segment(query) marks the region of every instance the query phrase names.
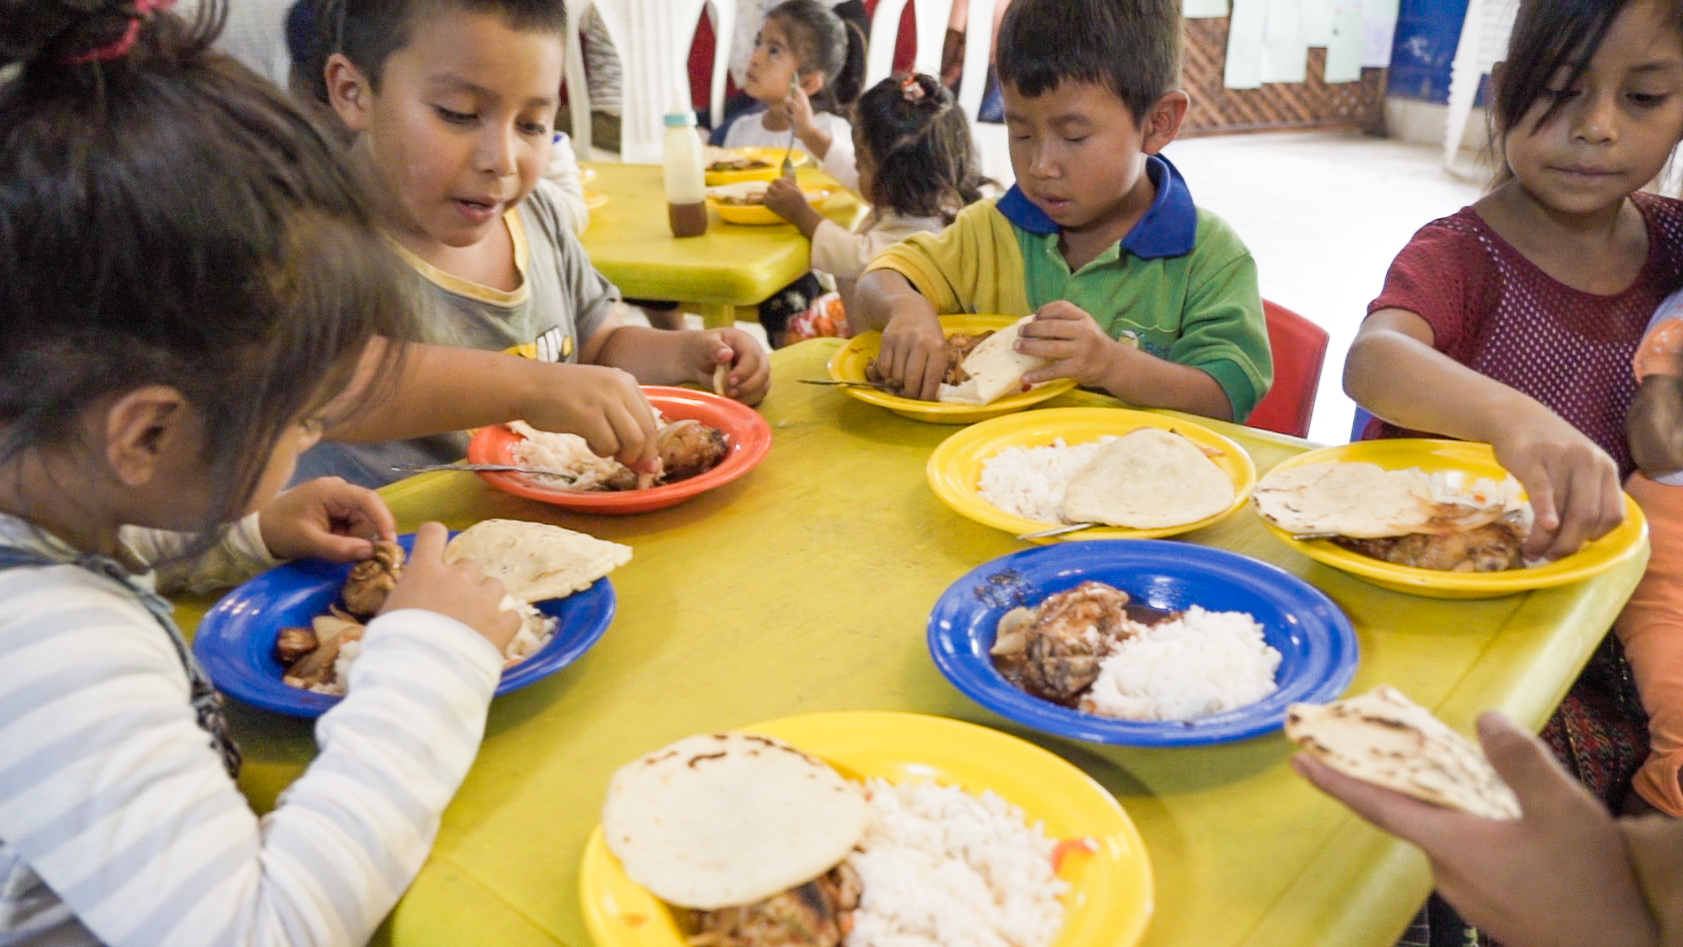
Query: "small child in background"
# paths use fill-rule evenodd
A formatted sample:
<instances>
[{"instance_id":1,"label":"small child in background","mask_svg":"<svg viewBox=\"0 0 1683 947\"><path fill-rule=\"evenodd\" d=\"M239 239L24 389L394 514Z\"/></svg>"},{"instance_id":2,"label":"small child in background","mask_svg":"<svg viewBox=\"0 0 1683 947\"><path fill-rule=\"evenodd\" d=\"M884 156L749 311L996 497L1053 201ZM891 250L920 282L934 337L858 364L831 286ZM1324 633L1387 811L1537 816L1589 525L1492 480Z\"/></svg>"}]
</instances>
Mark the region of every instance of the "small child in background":
<instances>
[{"instance_id":1,"label":"small child in background","mask_svg":"<svg viewBox=\"0 0 1683 947\"><path fill-rule=\"evenodd\" d=\"M1673 817L1683 817L1683 609L1683 291L1670 296L1658 309L1632 363L1638 387L1625 424L1632 458L1638 468L1625 482L1625 491L1640 505L1650 528L1651 554L1644 576L1614 625L1648 716L1649 755L1632 779L1632 788L1640 801Z\"/></svg>"},{"instance_id":2,"label":"small child in background","mask_svg":"<svg viewBox=\"0 0 1683 947\"><path fill-rule=\"evenodd\" d=\"M836 291L822 296L788 324L787 340L850 335L846 319L856 282L869 263L887 247L917 232L936 232L951 224L958 211L981 198L980 188L987 181L980 175L969 126L950 93L933 77L917 74L886 79L869 89L855 105L853 131L860 192L873 207L869 215L850 233L814 209L796 183L781 179L770 182L765 205L797 226L812 242L812 268L835 279Z\"/></svg>"},{"instance_id":3,"label":"small child in background","mask_svg":"<svg viewBox=\"0 0 1683 947\"><path fill-rule=\"evenodd\" d=\"M396 524L377 494L336 481L317 481L277 495L299 453L320 436L327 404L345 387L375 337L404 338L412 318L401 266L385 247L331 146L276 88L209 47L222 6L206 0L195 26L134 0L37 0L0 6L0 316L0 658L0 895L0 943L73 945L365 943L423 864L446 806L474 759L517 615L501 611L502 586L467 563L443 562L444 528L428 523L383 613L368 625L346 698L316 724L319 756L260 819L234 782L241 763L217 694L171 619L162 591L235 581L292 556L364 560ZM372 389L400 365L384 363Z\"/></svg>"},{"instance_id":4,"label":"small child in background","mask_svg":"<svg viewBox=\"0 0 1683 947\"><path fill-rule=\"evenodd\" d=\"M554 184L542 178L549 159L559 90L565 14L561 0L329 0L316 22L323 35L311 48L322 67L304 66L312 92L329 106L353 138L349 158L371 185L383 228L416 274L419 291L433 303L420 308L423 342L521 354L545 362L573 362L623 369L644 384L696 383L712 388L715 368L726 366L724 393L751 405L765 397L770 367L760 344L741 330L665 331L622 323L620 292L590 265ZM358 447L339 446L310 472L396 479L392 465L456 461L463 455L464 437L450 436ZM609 425L631 433L641 423L625 406L607 405Z\"/></svg>"},{"instance_id":5,"label":"small child in background","mask_svg":"<svg viewBox=\"0 0 1683 947\"><path fill-rule=\"evenodd\" d=\"M832 177L849 189L859 190L850 122L843 114L861 93L865 66L865 39L856 26L842 20L819 0L786 0L770 10L761 26L744 79L743 91L765 106L761 111L747 113L712 133L711 143L730 148L752 146L785 149L793 138Z\"/></svg>"},{"instance_id":6,"label":"small child in background","mask_svg":"<svg viewBox=\"0 0 1683 947\"><path fill-rule=\"evenodd\" d=\"M853 331L881 328L883 373L914 397L934 401L947 363L940 314L972 312L1036 316L1021 329L1018 351L1050 361L1023 376L1027 385L1065 376L1138 406L1170 408L1242 423L1272 383L1272 362L1254 260L1238 236L1221 218L1195 205L1184 178L1159 152L1175 139L1190 100L1179 88L1183 21L1177 0L1013 0L1000 29L998 59L1016 185L998 200L977 201L940 234L917 234L883 252L860 279L848 318Z\"/></svg>"}]
</instances>

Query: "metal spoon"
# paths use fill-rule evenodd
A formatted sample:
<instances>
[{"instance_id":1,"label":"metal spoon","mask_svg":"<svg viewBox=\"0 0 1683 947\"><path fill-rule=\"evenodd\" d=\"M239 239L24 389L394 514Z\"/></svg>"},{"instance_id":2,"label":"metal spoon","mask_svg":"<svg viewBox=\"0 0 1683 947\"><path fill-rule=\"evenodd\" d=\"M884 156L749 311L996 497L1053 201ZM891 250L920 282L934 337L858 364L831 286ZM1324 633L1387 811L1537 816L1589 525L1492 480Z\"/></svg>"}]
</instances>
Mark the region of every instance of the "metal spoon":
<instances>
[{"instance_id":1,"label":"metal spoon","mask_svg":"<svg viewBox=\"0 0 1683 947\"><path fill-rule=\"evenodd\" d=\"M789 144L781 163L781 177L791 181L795 180L796 175L794 165L791 159L796 137L796 131L792 117ZM791 97L799 91L798 78L791 78Z\"/></svg>"},{"instance_id":2,"label":"metal spoon","mask_svg":"<svg viewBox=\"0 0 1683 947\"><path fill-rule=\"evenodd\" d=\"M558 471L504 464L441 464L394 464L389 466L392 470L413 473L436 471L479 472L512 472L565 478L570 475Z\"/></svg>"},{"instance_id":3,"label":"metal spoon","mask_svg":"<svg viewBox=\"0 0 1683 947\"><path fill-rule=\"evenodd\" d=\"M1016 539L1026 541L1063 535L1099 526L1103 524L1089 522L1070 524L1045 530L1018 535Z\"/></svg>"}]
</instances>

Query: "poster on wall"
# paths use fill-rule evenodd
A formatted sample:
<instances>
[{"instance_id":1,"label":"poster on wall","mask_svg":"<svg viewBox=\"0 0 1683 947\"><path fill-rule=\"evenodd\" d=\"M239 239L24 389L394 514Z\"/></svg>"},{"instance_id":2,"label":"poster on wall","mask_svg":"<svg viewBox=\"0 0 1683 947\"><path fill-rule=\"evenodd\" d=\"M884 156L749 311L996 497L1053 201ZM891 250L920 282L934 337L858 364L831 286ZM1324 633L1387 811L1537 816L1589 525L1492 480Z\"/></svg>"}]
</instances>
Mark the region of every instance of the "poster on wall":
<instances>
[{"instance_id":1,"label":"poster on wall","mask_svg":"<svg viewBox=\"0 0 1683 947\"><path fill-rule=\"evenodd\" d=\"M1210 18L1225 17L1229 15L1229 9L1228 0L1184 0L1183 7L1183 16L1187 18Z\"/></svg>"},{"instance_id":2,"label":"poster on wall","mask_svg":"<svg viewBox=\"0 0 1683 947\"><path fill-rule=\"evenodd\" d=\"M1267 82L1300 83L1306 80L1309 47L1324 47L1327 51L1325 78L1328 83L1360 82L1362 70L1376 55L1374 32L1387 22L1394 28L1398 0L1233 0L1223 84L1229 89L1254 89ZM1390 39L1385 33L1383 54L1388 58Z\"/></svg>"}]
</instances>

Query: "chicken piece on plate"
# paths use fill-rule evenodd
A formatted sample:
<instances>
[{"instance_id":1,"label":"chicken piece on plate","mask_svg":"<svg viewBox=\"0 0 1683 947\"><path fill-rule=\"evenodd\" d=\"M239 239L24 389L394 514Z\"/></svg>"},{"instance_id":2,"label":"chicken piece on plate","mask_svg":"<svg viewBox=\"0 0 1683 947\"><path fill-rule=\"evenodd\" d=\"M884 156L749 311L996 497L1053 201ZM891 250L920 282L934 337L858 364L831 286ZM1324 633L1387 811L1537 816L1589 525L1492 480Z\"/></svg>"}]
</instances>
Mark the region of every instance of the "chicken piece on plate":
<instances>
[{"instance_id":1,"label":"chicken piece on plate","mask_svg":"<svg viewBox=\"0 0 1683 947\"><path fill-rule=\"evenodd\" d=\"M1437 535L1420 534L1374 539L1335 538L1335 544L1363 555L1400 565L1441 571L1464 572L1497 572L1523 567L1522 542L1517 531L1506 522L1493 522L1468 530Z\"/></svg>"},{"instance_id":2,"label":"chicken piece on plate","mask_svg":"<svg viewBox=\"0 0 1683 947\"><path fill-rule=\"evenodd\" d=\"M814 880L750 905L694 912L695 932L687 938L691 947L839 947L852 928L851 912L858 907L862 886L857 873L844 862Z\"/></svg>"},{"instance_id":3,"label":"chicken piece on plate","mask_svg":"<svg viewBox=\"0 0 1683 947\"><path fill-rule=\"evenodd\" d=\"M674 482L694 477L715 467L723 460L728 450L728 442L723 432L694 420L680 420L667 425L658 432L656 441L663 471L662 482Z\"/></svg>"},{"instance_id":4,"label":"chicken piece on plate","mask_svg":"<svg viewBox=\"0 0 1683 947\"><path fill-rule=\"evenodd\" d=\"M375 542L373 557L358 564L351 569L341 593L346 610L358 617L367 618L378 612L400 577L405 558L402 547L392 542L381 540Z\"/></svg>"},{"instance_id":5,"label":"chicken piece on plate","mask_svg":"<svg viewBox=\"0 0 1683 947\"><path fill-rule=\"evenodd\" d=\"M1048 596L1036 610L1015 609L1003 616L992 652L1002 673L1011 681L1034 695L1065 704L1073 700L1098 677L1100 663L1116 642L1137 633L1125 610L1130 597L1124 592L1099 582L1088 581L1071 590Z\"/></svg>"}]
</instances>

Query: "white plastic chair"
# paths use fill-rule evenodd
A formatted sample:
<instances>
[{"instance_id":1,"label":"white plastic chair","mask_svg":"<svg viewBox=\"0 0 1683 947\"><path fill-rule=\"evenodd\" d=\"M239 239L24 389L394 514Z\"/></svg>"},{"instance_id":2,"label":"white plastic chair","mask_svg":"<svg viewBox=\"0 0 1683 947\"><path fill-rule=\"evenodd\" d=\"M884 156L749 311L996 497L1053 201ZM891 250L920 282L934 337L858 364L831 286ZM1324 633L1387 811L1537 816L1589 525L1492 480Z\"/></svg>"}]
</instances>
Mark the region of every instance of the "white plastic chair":
<instances>
[{"instance_id":1,"label":"white plastic chair","mask_svg":"<svg viewBox=\"0 0 1683 947\"><path fill-rule=\"evenodd\" d=\"M1446 167L1455 170L1466 127L1481 80L1504 55L1518 9L1515 0L1470 0L1452 66L1443 162Z\"/></svg>"},{"instance_id":2,"label":"white plastic chair","mask_svg":"<svg viewBox=\"0 0 1683 947\"><path fill-rule=\"evenodd\" d=\"M695 29L703 9L710 8L716 43L711 83L710 114L716 124L722 115L731 37L734 24L735 0L581 0L567 5L566 73L575 144L580 157L589 157L592 147L590 104L582 54L581 26L586 10L596 8L621 64L621 161L633 163L660 163L664 133L664 116L676 95L687 105L690 99L688 61Z\"/></svg>"},{"instance_id":3,"label":"white plastic chair","mask_svg":"<svg viewBox=\"0 0 1683 947\"><path fill-rule=\"evenodd\" d=\"M952 10L952 0L879 0L873 12L867 54L865 89L891 75L897 36L903 12L908 2L913 2L916 9L916 53L913 64L916 71L938 76L946 29ZM980 4L973 1L967 23L968 36L979 35L974 32L978 22L976 12ZM991 36L991 0L987 16L982 22L982 37ZM985 40L981 45L984 71L988 44Z\"/></svg>"}]
</instances>

